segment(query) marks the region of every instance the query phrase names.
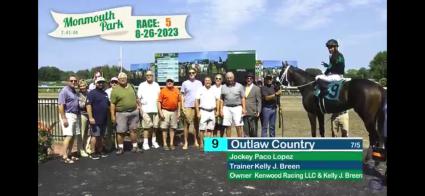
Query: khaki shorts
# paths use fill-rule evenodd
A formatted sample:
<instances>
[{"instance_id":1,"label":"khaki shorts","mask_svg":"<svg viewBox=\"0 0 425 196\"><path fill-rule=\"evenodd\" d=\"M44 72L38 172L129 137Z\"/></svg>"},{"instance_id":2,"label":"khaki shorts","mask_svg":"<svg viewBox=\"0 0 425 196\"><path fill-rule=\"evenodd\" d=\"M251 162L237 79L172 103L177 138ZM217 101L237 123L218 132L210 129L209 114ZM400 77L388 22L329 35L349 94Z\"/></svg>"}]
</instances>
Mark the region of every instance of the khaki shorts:
<instances>
[{"instance_id":1,"label":"khaki shorts","mask_svg":"<svg viewBox=\"0 0 425 196\"><path fill-rule=\"evenodd\" d=\"M185 108L184 107L183 112L185 118L185 122L189 124L193 124L195 120L196 121L200 121L199 120L197 116L196 109L194 108Z\"/></svg>"},{"instance_id":2,"label":"khaki shorts","mask_svg":"<svg viewBox=\"0 0 425 196\"><path fill-rule=\"evenodd\" d=\"M127 132L130 130L136 130L139 126L139 110L135 109L137 110L135 110L131 112L116 112L116 124L117 124L116 128L116 132L118 133L122 133Z\"/></svg>"},{"instance_id":3,"label":"khaki shorts","mask_svg":"<svg viewBox=\"0 0 425 196\"><path fill-rule=\"evenodd\" d=\"M338 114L333 114L333 116L331 116L336 118L332 118L332 130L334 133L339 132L339 128L340 129L347 131L347 135L348 135L349 127L349 117L348 110L346 113Z\"/></svg>"},{"instance_id":4,"label":"khaki shorts","mask_svg":"<svg viewBox=\"0 0 425 196\"><path fill-rule=\"evenodd\" d=\"M160 128L163 129L169 129L167 128L177 129L177 120L178 122L177 115L177 110L175 111L170 111L163 109L162 108L162 112L164 116L164 120L161 120L160 123Z\"/></svg>"},{"instance_id":5,"label":"khaki shorts","mask_svg":"<svg viewBox=\"0 0 425 196\"><path fill-rule=\"evenodd\" d=\"M142 122L142 126L144 129L148 129L153 127L154 128L158 128L159 122L159 115L156 113L144 113L144 111L142 115L143 119Z\"/></svg>"}]
</instances>

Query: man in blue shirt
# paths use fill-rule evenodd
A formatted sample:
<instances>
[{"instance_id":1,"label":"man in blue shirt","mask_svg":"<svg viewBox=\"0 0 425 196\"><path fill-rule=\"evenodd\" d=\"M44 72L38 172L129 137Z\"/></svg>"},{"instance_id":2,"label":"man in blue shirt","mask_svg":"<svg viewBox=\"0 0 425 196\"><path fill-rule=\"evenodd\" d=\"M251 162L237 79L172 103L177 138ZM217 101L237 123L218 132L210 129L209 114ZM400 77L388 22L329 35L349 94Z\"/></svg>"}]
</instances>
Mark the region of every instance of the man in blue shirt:
<instances>
[{"instance_id":1,"label":"man in blue shirt","mask_svg":"<svg viewBox=\"0 0 425 196\"><path fill-rule=\"evenodd\" d=\"M104 153L103 144L103 137L105 133L107 125L107 116L110 104L109 99L107 94L104 90L105 79L102 77L98 77L95 82L96 84L96 88L88 93L87 98L87 111L89 118L91 129L90 133L92 137L91 140L91 144L93 151L90 156L93 159L99 159L99 153L103 157L108 156Z\"/></svg>"},{"instance_id":2,"label":"man in blue shirt","mask_svg":"<svg viewBox=\"0 0 425 196\"><path fill-rule=\"evenodd\" d=\"M64 147L64 151L62 155L63 161L66 163L74 163L78 158L73 156L69 157L71 153L73 145L74 138L77 139L78 152L81 148L82 144L81 137L79 137L80 133L80 121L79 114L80 116L79 99L77 93L75 89L78 85L78 81L76 77L71 75L69 78L69 82L67 86L66 86L60 91L58 99L60 123L62 127L62 131L65 138L63 142Z\"/></svg>"}]
</instances>

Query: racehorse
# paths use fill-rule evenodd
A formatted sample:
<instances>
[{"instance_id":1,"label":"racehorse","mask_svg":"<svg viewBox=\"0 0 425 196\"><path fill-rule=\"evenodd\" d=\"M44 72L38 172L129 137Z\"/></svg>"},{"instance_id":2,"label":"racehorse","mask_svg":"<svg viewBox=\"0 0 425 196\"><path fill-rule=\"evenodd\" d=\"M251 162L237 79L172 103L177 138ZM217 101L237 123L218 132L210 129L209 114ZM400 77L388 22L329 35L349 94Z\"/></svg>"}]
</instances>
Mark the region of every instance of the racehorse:
<instances>
[{"instance_id":1,"label":"racehorse","mask_svg":"<svg viewBox=\"0 0 425 196\"><path fill-rule=\"evenodd\" d=\"M382 86L372 81L365 79L353 79L344 82L340 88L339 98L340 104L335 108L329 111L325 111L328 113L338 113L353 108L363 121L366 128L369 134L370 149L376 147L382 150L385 146L384 139L384 126L386 123L386 91ZM314 76L299 68L288 65L283 64L283 65L279 75L281 86L297 86L302 96L302 101L304 108L308 113L308 117L311 125L311 131L312 137L316 137L316 117L319 122L319 130L321 137L324 137L325 130L324 125L324 114L319 107L318 97L314 95L314 87L316 83Z\"/></svg>"}]
</instances>

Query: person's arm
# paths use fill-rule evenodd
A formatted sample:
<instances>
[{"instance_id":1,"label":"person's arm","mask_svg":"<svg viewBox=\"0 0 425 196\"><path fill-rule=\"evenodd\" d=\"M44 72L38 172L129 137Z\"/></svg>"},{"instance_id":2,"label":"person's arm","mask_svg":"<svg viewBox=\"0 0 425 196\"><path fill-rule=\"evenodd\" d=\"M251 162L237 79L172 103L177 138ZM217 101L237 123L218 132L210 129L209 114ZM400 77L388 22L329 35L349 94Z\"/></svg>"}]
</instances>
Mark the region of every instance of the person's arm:
<instances>
[{"instance_id":1,"label":"person's arm","mask_svg":"<svg viewBox=\"0 0 425 196\"><path fill-rule=\"evenodd\" d=\"M139 98L136 97L136 101L137 109L141 110L139 111L142 112L142 106Z\"/></svg>"},{"instance_id":2,"label":"person's arm","mask_svg":"<svg viewBox=\"0 0 425 196\"><path fill-rule=\"evenodd\" d=\"M159 117L161 118L162 121L164 119L164 115L163 115L161 106L161 102L158 100L157 105Z\"/></svg>"},{"instance_id":3,"label":"person's arm","mask_svg":"<svg viewBox=\"0 0 425 196\"><path fill-rule=\"evenodd\" d=\"M224 103L224 98L225 94L224 96L223 91L221 91L220 102L220 116L223 117L224 115L223 111Z\"/></svg>"},{"instance_id":4,"label":"person's arm","mask_svg":"<svg viewBox=\"0 0 425 196\"><path fill-rule=\"evenodd\" d=\"M259 114L261 110L262 104L262 99L260 90L258 90L256 95L257 109L256 117L259 117Z\"/></svg>"},{"instance_id":5,"label":"person's arm","mask_svg":"<svg viewBox=\"0 0 425 196\"><path fill-rule=\"evenodd\" d=\"M180 93L180 97L179 95L181 103L185 104L184 103L185 99L184 100L185 89L185 85L182 84Z\"/></svg>"},{"instance_id":6,"label":"person's arm","mask_svg":"<svg viewBox=\"0 0 425 196\"><path fill-rule=\"evenodd\" d=\"M184 97L184 93L181 93L179 97L180 97L180 101L178 102L184 103L184 99L185 101Z\"/></svg>"},{"instance_id":7,"label":"person's arm","mask_svg":"<svg viewBox=\"0 0 425 196\"><path fill-rule=\"evenodd\" d=\"M216 101L215 116L217 117L219 115L220 107L220 99L217 99L216 97Z\"/></svg>"},{"instance_id":8,"label":"person's arm","mask_svg":"<svg viewBox=\"0 0 425 196\"><path fill-rule=\"evenodd\" d=\"M136 105L138 110L141 110L142 109L140 100L140 96L138 94L135 90L134 86L130 84L133 89L134 93L135 91L136 101Z\"/></svg>"},{"instance_id":9,"label":"person's arm","mask_svg":"<svg viewBox=\"0 0 425 196\"><path fill-rule=\"evenodd\" d=\"M245 105L246 103L246 99L244 95L242 98L242 115L245 116L247 112L246 109Z\"/></svg>"},{"instance_id":10,"label":"person's arm","mask_svg":"<svg viewBox=\"0 0 425 196\"><path fill-rule=\"evenodd\" d=\"M113 88L111 91L110 106L110 110L111 120L112 124L115 124L116 122L116 106L115 104L117 99L116 94Z\"/></svg>"},{"instance_id":11,"label":"person's arm","mask_svg":"<svg viewBox=\"0 0 425 196\"><path fill-rule=\"evenodd\" d=\"M163 100L162 94L160 91L157 101L157 107L159 116L161 119L162 121L164 118L164 116L162 112L162 104L161 104Z\"/></svg>"},{"instance_id":12,"label":"person's arm","mask_svg":"<svg viewBox=\"0 0 425 196\"><path fill-rule=\"evenodd\" d=\"M246 109L246 99L245 94L244 87L241 86L240 94L241 98L242 111L242 115L245 116L247 112Z\"/></svg>"},{"instance_id":13,"label":"person's arm","mask_svg":"<svg viewBox=\"0 0 425 196\"><path fill-rule=\"evenodd\" d=\"M200 117L200 108L199 107L200 103L200 99L195 99L195 105L196 113L199 120Z\"/></svg>"},{"instance_id":14,"label":"person's arm","mask_svg":"<svg viewBox=\"0 0 425 196\"><path fill-rule=\"evenodd\" d=\"M65 113L65 105L66 95L63 89L59 94L58 99L58 107L59 115L62 120L63 125L64 127L68 127L68 123Z\"/></svg>"},{"instance_id":15,"label":"person's arm","mask_svg":"<svg viewBox=\"0 0 425 196\"><path fill-rule=\"evenodd\" d=\"M278 91L271 95L265 96L264 95L264 99L267 101L270 101L276 99L276 97L281 95L282 91L281 93L281 90L278 90Z\"/></svg>"},{"instance_id":16,"label":"person's arm","mask_svg":"<svg viewBox=\"0 0 425 196\"><path fill-rule=\"evenodd\" d=\"M111 103L110 106L111 120L114 125L116 122L116 116L115 111L116 113L116 108L115 104Z\"/></svg>"},{"instance_id":17,"label":"person's arm","mask_svg":"<svg viewBox=\"0 0 425 196\"><path fill-rule=\"evenodd\" d=\"M64 106L63 104L59 104L58 109L59 107L59 116L61 117L63 124L64 127L68 127L68 123L67 119L65 115Z\"/></svg>"},{"instance_id":18,"label":"person's arm","mask_svg":"<svg viewBox=\"0 0 425 196\"><path fill-rule=\"evenodd\" d=\"M182 106L182 102L183 104L182 99L179 99L178 102L177 117L177 119L179 119L181 114Z\"/></svg>"},{"instance_id":19,"label":"person's arm","mask_svg":"<svg viewBox=\"0 0 425 196\"><path fill-rule=\"evenodd\" d=\"M90 124L94 125L95 123L95 119L93 117L92 108L91 104L87 104L86 107L86 108L88 115Z\"/></svg>"},{"instance_id":20,"label":"person's arm","mask_svg":"<svg viewBox=\"0 0 425 196\"><path fill-rule=\"evenodd\" d=\"M142 84L143 83L141 83L138 88L137 92L137 96L141 101L143 99L142 92L142 87L143 89Z\"/></svg>"},{"instance_id":21,"label":"person's arm","mask_svg":"<svg viewBox=\"0 0 425 196\"><path fill-rule=\"evenodd\" d=\"M220 113L219 114L220 110L220 98L218 94L215 94L216 107L215 110L215 117L218 117Z\"/></svg>"}]
</instances>

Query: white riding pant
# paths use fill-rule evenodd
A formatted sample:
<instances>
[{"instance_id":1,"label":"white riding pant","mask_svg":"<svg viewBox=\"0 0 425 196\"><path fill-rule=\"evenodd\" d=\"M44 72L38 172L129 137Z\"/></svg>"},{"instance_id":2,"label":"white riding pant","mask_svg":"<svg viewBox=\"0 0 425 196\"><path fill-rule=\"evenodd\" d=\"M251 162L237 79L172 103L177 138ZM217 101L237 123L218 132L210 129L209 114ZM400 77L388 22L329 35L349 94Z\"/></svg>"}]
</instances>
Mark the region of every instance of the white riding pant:
<instances>
[{"instance_id":1,"label":"white riding pant","mask_svg":"<svg viewBox=\"0 0 425 196\"><path fill-rule=\"evenodd\" d=\"M322 75L317 75L315 78L316 80L320 79L328 82L341 80L343 78L342 75L334 74L328 75L320 74Z\"/></svg>"}]
</instances>

